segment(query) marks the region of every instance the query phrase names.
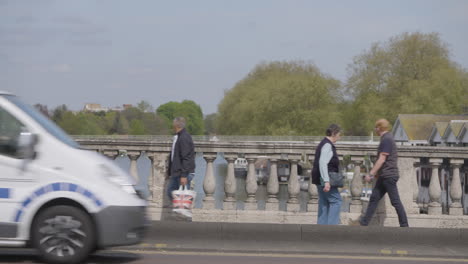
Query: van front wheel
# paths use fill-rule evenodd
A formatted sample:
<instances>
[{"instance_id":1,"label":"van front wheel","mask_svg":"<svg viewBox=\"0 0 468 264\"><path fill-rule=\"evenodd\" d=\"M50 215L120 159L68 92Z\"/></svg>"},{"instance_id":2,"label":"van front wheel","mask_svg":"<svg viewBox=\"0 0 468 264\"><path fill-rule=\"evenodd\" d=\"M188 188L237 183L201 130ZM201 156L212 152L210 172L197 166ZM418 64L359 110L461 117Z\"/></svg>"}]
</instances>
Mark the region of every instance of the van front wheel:
<instances>
[{"instance_id":1,"label":"van front wheel","mask_svg":"<svg viewBox=\"0 0 468 264\"><path fill-rule=\"evenodd\" d=\"M93 230L93 224L88 214L77 208L72 206L53 206L41 211L34 221L32 228L32 240L34 247L38 250L41 257L46 263L54 263L58 264L67 263L78 263L84 260L94 248L95 242L95 238Z\"/></svg>"}]
</instances>

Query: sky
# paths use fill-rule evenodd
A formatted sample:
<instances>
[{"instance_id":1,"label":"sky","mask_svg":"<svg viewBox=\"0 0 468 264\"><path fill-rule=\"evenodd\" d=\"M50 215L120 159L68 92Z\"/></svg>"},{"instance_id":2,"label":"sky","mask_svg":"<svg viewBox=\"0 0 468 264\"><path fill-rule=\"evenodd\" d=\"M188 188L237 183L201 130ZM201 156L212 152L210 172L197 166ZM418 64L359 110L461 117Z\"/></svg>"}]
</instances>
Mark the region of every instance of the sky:
<instances>
[{"instance_id":1,"label":"sky","mask_svg":"<svg viewBox=\"0 0 468 264\"><path fill-rule=\"evenodd\" d=\"M93 0L0 0L0 90L12 92L31 104L39 103L47 105L51 109L64 103L72 110L81 110L85 103L98 103L108 107L137 103L144 99L155 107L170 101L192 100L200 105L204 114L214 113L226 90L230 89L259 64L263 62L300 60L315 64L321 71L346 83L348 66L354 57L362 53L376 42L385 42L391 37L406 32L438 32L444 42L448 44L452 59L466 69L468 65L468 0L402 0L386 1L364 0L349 1L243 0L230 1L214 0L147 1Z\"/></svg>"}]
</instances>

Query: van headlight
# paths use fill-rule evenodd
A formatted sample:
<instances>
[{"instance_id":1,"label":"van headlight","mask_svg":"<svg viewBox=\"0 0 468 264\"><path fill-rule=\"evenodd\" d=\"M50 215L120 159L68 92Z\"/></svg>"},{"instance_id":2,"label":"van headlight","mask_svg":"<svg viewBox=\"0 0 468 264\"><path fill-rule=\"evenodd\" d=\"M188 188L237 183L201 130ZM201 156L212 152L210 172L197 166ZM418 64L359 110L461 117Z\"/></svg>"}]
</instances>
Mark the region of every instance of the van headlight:
<instances>
[{"instance_id":1,"label":"van headlight","mask_svg":"<svg viewBox=\"0 0 468 264\"><path fill-rule=\"evenodd\" d=\"M136 192L134 186L136 184L134 179L131 177L123 173L121 173L108 166L104 164L101 164L100 167L101 174L108 180L112 183L115 184L120 187L126 192L132 194L136 194Z\"/></svg>"}]
</instances>

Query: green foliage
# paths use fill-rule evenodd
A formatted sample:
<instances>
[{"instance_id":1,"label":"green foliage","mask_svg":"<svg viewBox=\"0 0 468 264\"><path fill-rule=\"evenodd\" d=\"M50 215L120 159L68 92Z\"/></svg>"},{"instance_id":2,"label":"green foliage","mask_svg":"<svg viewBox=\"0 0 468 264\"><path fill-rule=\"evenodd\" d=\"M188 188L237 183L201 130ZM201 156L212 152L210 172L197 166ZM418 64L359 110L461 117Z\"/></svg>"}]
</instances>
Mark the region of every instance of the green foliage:
<instances>
[{"instance_id":1,"label":"green foliage","mask_svg":"<svg viewBox=\"0 0 468 264\"><path fill-rule=\"evenodd\" d=\"M74 135L97 135L101 134L138 135L165 135L169 134L166 124L162 118L158 116L153 112L144 112L138 108L130 108L120 112L113 111L105 112L82 112L74 113L67 110L65 105L57 107L53 112L53 120L68 133Z\"/></svg>"},{"instance_id":2,"label":"green foliage","mask_svg":"<svg viewBox=\"0 0 468 264\"><path fill-rule=\"evenodd\" d=\"M193 135L200 135L204 134L204 127L203 114L201 109L199 105L194 102L190 100L185 100L182 102L169 102L158 107L156 111L157 115L162 117L165 121L166 125L168 129L172 130L172 123L175 117L184 117L186 120L186 127L187 131Z\"/></svg>"},{"instance_id":3,"label":"green foliage","mask_svg":"<svg viewBox=\"0 0 468 264\"><path fill-rule=\"evenodd\" d=\"M349 110L343 113L346 129L355 135L365 135L371 131L376 119L384 117L394 122L399 114L416 114L420 113L441 114L460 114L465 97L468 92L468 84L466 77L466 72L449 59L449 50L436 33L427 34L419 33L405 33L392 38L386 42L373 44L371 49L354 58L353 64L349 65L350 76L347 82L348 92L353 96L353 101Z\"/></svg>"},{"instance_id":4,"label":"green foliage","mask_svg":"<svg viewBox=\"0 0 468 264\"><path fill-rule=\"evenodd\" d=\"M145 133L145 127L142 121L137 119L133 119L130 123L130 127L129 132L130 135L144 135Z\"/></svg>"},{"instance_id":5,"label":"green foliage","mask_svg":"<svg viewBox=\"0 0 468 264\"><path fill-rule=\"evenodd\" d=\"M211 135L218 134L217 130L216 129L216 122L218 117L217 113L213 113L206 116L204 120L205 132L206 135Z\"/></svg>"},{"instance_id":6,"label":"green foliage","mask_svg":"<svg viewBox=\"0 0 468 264\"><path fill-rule=\"evenodd\" d=\"M52 111L52 120L56 122L57 122L62 119L63 119L63 114L68 111L67 106L63 104L59 106Z\"/></svg>"},{"instance_id":7,"label":"green foliage","mask_svg":"<svg viewBox=\"0 0 468 264\"><path fill-rule=\"evenodd\" d=\"M145 130L145 134L148 135L166 135L170 134L169 130L163 118L162 118L154 113L143 113L142 120Z\"/></svg>"},{"instance_id":8,"label":"green foliage","mask_svg":"<svg viewBox=\"0 0 468 264\"><path fill-rule=\"evenodd\" d=\"M58 125L64 129L67 133L77 135L77 134L94 135L105 134L104 130L99 124L99 117L95 114L84 112L76 113L76 114L70 111L66 111L61 114L61 119L57 121Z\"/></svg>"},{"instance_id":9,"label":"green foliage","mask_svg":"<svg viewBox=\"0 0 468 264\"><path fill-rule=\"evenodd\" d=\"M151 104L144 100L141 101L141 102L137 104L137 107L140 111L145 112L153 112L154 110L154 109Z\"/></svg>"},{"instance_id":10,"label":"green foliage","mask_svg":"<svg viewBox=\"0 0 468 264\"><path fill-rule=\"evenodd\" d=\"M340 82L320 72L318 68L313 65L301 62L273 62L271 63L258 65L248 76L236 84L232 89L227 91L218 108L219 113L217 127L219 134L257 135L322 135L329 123L335 122L340 123L340 118L338 112L339 92Z\"/></svg>"}]
</instances>

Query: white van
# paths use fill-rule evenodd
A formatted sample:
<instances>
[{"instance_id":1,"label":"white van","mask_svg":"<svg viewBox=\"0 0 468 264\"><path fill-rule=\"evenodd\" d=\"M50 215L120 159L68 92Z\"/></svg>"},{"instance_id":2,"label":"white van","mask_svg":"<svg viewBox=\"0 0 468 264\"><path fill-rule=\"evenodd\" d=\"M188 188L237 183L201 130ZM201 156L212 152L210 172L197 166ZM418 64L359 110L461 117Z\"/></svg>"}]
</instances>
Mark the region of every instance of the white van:
<instances>
[{"instance_id":1,"label":"white van","mask_svg":"<svg viewBox=\"0 0 468 264\"><path fill-rule=\"evenodd\" d=\"M0 247L35 247L43 260L49 263L77 263L83 260L94 250L106 247L135 244L141 242L146 222L145 214L146 201L138 196L134 188L135 183L132 177L122 170L109 159L95 152L83 149L52 122L30 106L22 102L12 94L0 92Z\"/></svg>"}]
</instances>

